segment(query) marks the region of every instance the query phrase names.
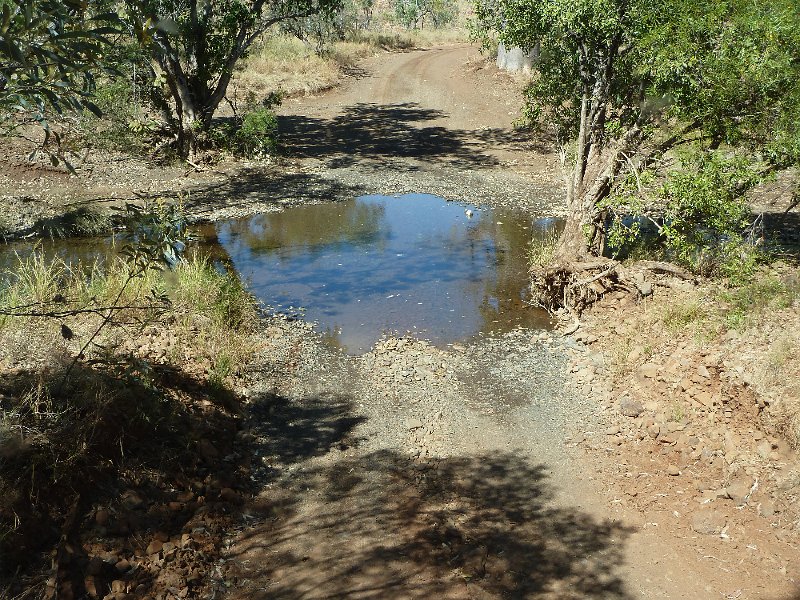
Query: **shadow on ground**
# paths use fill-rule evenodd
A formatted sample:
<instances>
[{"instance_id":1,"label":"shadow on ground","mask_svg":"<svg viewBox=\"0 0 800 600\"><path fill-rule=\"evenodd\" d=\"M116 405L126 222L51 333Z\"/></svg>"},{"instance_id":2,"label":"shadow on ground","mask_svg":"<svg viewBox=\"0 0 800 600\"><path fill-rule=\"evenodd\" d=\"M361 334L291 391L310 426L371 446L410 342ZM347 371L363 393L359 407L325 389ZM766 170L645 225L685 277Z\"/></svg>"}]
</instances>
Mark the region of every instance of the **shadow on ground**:
<instances>
[{"instance_id":1,"label":"shadow on ground","mask_svg":"<svg viewBox=\"0 0 800 600\"><path fill-rule=\"evenodd\" d=\"M52 574L50 565L58 565L52 597L66 598L101 597L110 592L113 580L123 580L130 589L140 586L148 593L164 588L159 577L175 577L171 563L158 571L141 568L122 574L106 556L143 557L154 530L178 537L199 507L192 482L210 482L201 490L208 514L222 514L217 521L222 524L234 508L219 497L222 487L241 487L248 475L242 467L225 461L235 448L239 404L233 394L177 367L152 364L145 376L131 360L124 366L78 363L62 390L60 382L66 364L56 362L39 370L0 373L0 405L5 425L0 437L0 597L32 597L41 592ZM208 536L205 552L214 557L217 542ZM96 519L98 506L106 510L103 520Z\"/></svg>"},{"instance_id":2,"label":"shadow on ground","mask_svg":"<svg viewBox=\"0 0 800 600\"><path fill-rule=\"evenodd\" d=\"M423 108L415 103L384 105L362 103L344 108L339 115L329 120L302 116L279 116L281 140L287 154L293 157L324 159L331 169L356 165L365 168L418 171L419 163L432 163L463 168L488 168L498 165L498 159L486 152L491 149L518 149L548 151L543 148L532 148L529 136L520 131L501 129L485 129L472 131L452 129L430 123L444 119L447 115L439 110Z\"/></svg>"},{"instance_id":3,"label":"shadow on ground","mask_svg":"<svg viewBox=\"0 0 800 600\"><path fill-rule=\"evenodd\" d=\"M265 453L276 467L255 505L266 517L241 535L228 558L235 584L227 598L275 599L324 598L397 599L402 598L630 598L617 572L630 530L615 523L599 521L581 510L556 505L544 467L515 454L505 453L421 461L395 450L362 451L363 441L352 439L354 424L362 418L351 413L352 400L334 398L328 409L324 398L298 403L272 398L267 403L270 422L261 434L270 433Z\"/></svg>"},{"instance_id":4,"label":"shadow on ground","mask_svg":"<svg viewBox=\"0 0 800 600\"><path fill-rule=\"evenodd\" d=\"M796 262L800 262L800 212L790 211L792 212L782 212L764 213L764 228L767 239L773 251L782 258Z\"/></svg>"},{"instance_id":5,"label":"shadow on ground","mask_svg":"<svg viewBox=\"0 0 800 600\"><path fill-rule=\"evenodd\" d=\"M240 207L245 214L253 211L249 209L254 202L282 206L303 203L324 202L344 198L351 198L367 193L366 189L345 184L337 180L303 172L286 172L281 169L246 168L239 171L231 176L216 184L195 189L183 203L187 212L200 220L211 217L213 213L223 208L235 212Z\"/></svg>"}]
</instances>

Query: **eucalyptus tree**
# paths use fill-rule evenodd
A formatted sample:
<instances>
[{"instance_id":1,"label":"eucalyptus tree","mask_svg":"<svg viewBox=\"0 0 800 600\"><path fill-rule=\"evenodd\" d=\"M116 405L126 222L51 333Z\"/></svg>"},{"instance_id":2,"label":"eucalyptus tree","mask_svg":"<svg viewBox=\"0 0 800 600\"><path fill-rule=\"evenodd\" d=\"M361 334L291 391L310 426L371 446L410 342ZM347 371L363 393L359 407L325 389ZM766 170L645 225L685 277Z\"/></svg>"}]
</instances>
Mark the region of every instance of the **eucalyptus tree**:
<instances>
[{"instance_id":1,"label":"eucalyptus tree","mask_svg":"<svg viewBox=\"0 0 800 600\"><path fill-rule=\"evenodd\" d=\"M526 113L532 122L552 128L559 143L569 216L554 257L554 264L579 263L603 252L606 233L604 207L614 186L626 172L642 170L655 157L691 139L712 150L723 144L750 148L776 168L800 162L798 124L798 96L800 37L797 0L778 0L766 3L740 0L477 0L476 11L479 33L510 46L540 49L535 76L526 91Z\"/></svg>"},{"instance_id":2,"label":"eucalyptus tree","mask_svg":"<svg viewBox=\"0 0 800 600\"><path fill-rule=\"evenodd\" d=\"M174 135L181 156L189 157L197 150L201 134L209 130L215 113L225 96L236 66L248 53L256 41L274 25L302 20L314 15L333 15L342 0L125 0L129 22L139 41L148 50L155 86L165 91L157 103Z\"/></svg>"}]
</instances>

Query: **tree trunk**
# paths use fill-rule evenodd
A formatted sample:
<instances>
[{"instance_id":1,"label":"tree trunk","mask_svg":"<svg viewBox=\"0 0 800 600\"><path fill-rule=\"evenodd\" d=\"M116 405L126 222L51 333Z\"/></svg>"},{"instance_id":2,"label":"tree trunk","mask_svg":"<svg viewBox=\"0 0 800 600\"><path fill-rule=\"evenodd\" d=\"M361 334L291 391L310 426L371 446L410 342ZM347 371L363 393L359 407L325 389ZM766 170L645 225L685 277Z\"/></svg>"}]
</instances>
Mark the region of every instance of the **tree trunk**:
<instances>
[{"instance_id":1,"label":"tree trunk","mask_svg":"<svg viewBox=\"0 0 800 600\"><path fill-rule=\"evenodd\" d=\"M593 268L606 266L606 261L596 261L597 257L601 257L605 244L604 210L599 205L608 195L614 180L621 168L621 154L639 142L641 131L636 125L612 145L605 147L595 146L589 149L583 149L590 158L586 161L577 160L573 172L564 178L567 183L567 214L565 226L557 245L550 265L531 268L533 301L551 311L561 307L579 310L603 292L603 277L614 278L619 276L613 268L601 277L587 277L581 265L592 264ZM578 157L581 157L581 141L586 138L579 135ZM584 283L592 285L592 289L580 289ZM582 129L588 120L582 117Z\"/></svg>"}]
</instances>

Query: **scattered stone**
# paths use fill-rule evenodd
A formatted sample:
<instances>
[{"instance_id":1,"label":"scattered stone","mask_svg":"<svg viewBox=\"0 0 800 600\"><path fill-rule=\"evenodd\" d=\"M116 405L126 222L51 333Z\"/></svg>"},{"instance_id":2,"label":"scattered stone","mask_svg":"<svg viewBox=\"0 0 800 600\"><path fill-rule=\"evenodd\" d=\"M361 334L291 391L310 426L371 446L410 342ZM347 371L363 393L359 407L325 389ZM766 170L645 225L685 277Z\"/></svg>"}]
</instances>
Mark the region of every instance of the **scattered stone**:
<instances>
[{"instance_id":1,"label":"scattered stone","mask_svg":"<svg viewBox=\"0 0 800 600\"><path fill-rule=\"evenodd\" d=\"M103 565L104 563L101 557L95 556L90 559L86 569L87 575L99 575L102 571Z\"/></svg>"},{"instance_id":2,"label":"scattered stone","mask_svg":"<svg viewBox=\"0 0 800 600\"><path fill-rule=\"evenodd\" d=\"M668 432L673 433L682 431L685 429L685 425L674 421L670 421L666 423L666 428Z\"/></svg>"},{"instance_id":3,"label":"scattered stone","mask_svg":"<svg viewBox=\"0 0 800 600\"><path fill-rule=\"evenodd\" d=\"M725 488L728 499L729 498L738 506L742 506L746 504L750 496L753 481L750 476L744 475L745 476L740 476L731 481L729 485Z\"/></svg>"},{"instance_id":4,"label":"scattered stone","mask_svg":"<svg viewBox=\"0 0 800 600\"><path fill-rule=\"evenodd\" d=\"M125 582L122 580L114 580L111 585L111 591L115 593L125 593Z\"/></svg>"},{"instance_id":5,"label":"scattered stone","mask_svg":"<svg viewBox=\"0 0 800 600\"><path fill-rule=\"evenodd\" d=\"M671 476L678 476L682 473L681 472L677 466L673 465L669 465L667 468L667 474Z\"/></svg>"},{"instance_id":6,"label":"scattered stone","mask_svg":"<svg viewBox=\"0 0 800 600\"><path fill-rule=\"evenodd\" d=\"M239 504L242 500L240 494L231 488L227 487L220 490L220 499L226 502L233 504Z\"/></svg>"},{"instance_id":7,"label":"scattered stone","mask_svg":"<svg viewBox=\"0 0 800 600\"><path fill-rule=\"evenodd\" d=\"M641 282L634 282L637 288L642 297L646 297L652 295L653 291L653 285L649 282L643 281Z\"/></svg>"},{"instance_id":8,"label":"scattered stone","mask_svg":"<svg viewBox=\"0 0 800 600\"><path fill-rule=\"evenodd\" d=\"M88 575L84 580L84 587L88 596L92 598L96 598L99 596L97 586L94 575Z\"/></svg>"},{"instance_id":9,"label":"scattered stone","mask_svg":"<svg viewBox=\"0 0 800 600\"><path fill-rule=\"evenodd\" d=\"M177 495L176 500L183 503L190 502L194 499L195 495L191 490L187 490L182 492Z\"/></svg>"},{"instance_id":10,"label":"scattered stone","mask_svg":"<svg viewBox=\"0 0 800 600\"><path fill-rule=\"evenodd\" d=\"M772 444L768 441L764 440L757 446L757 451L760 457L764 459L770 459L772 452Z\"/></svg>"},{"instance_id":11,"label":"scattered stone","mask_svg":"<svg viewBox=\"0 0 800 600\"><path fill-rule=\"evenodd\" d=\"M146 552L147 556L148 555L158 554L162 549L164 543L157 539L152 541L147 547Z\"/></svg>"},{"instance_id":12,"label":"scattered stone","mask_svg":"<svg viewBox=\"0 0 800 600\"><path fill-rule=\"evenodd\" d=\"M643 376L647 378L654 379L658 376L660 370L658 366L652 363L646 363L640 368L640 372Z\"/></svg>"},{"instance_id":13,"label":"scattered stone","mask_svg":"<svg viewBox=\"0 0 800 600\"><path fill-rule=\"evenodd\" d=\"M406 421L406 426L408 430L414 430L423 428L425 426L421 420L415 418L411 418Z\"/></svg>"},{"instance_id":14,"label":"scattered stone","mask_svg":"<svg viewBox=\"0 0 800 600\"><path fill-rule=\"evenodd\" d=\"M706 408L713 408L713 398L711 394L707 391L700 391L695 395L695 399Z\"/></svg>"},{"instance_id":15,"label":"scattered stone","mask_svg":"<svg viewBox=\"0 0 800 600\"><path fill-rule=\"evenodd\" d=\"M131 564L128 560L123 558L114 565L116 570L120 573L125 573L131 568Z\"/></svg>"},{"instance_id":16,"label":"scattered stone","mask_svg":"<svg viewBox=\"0 0 800 600\"><path fill-rule=\"evenodd\" d=\"M154 534L154 539L159 540L157 541L165 542L169 541L170 537L166 532L162 531L159 531Z\"/></svg>"},{"instance_id":17,"label":"scattered stone","mask_svg":"<svg viewBox=\"0 0 800 600\"><path fill-rule=\"evenodd\" d=\"M211 461L219 457L219 452L215 446L207 439L203 438L197 442L197 449L201 456L207 461Z\"/></svg>"},{"instance_id":18,"label":"scattered stone","mask_svg":"<svg viewBox=\"0 0 800 600\"><path fill-rule=\"evenodd\" d=\"M774 501L769 500L765 500L760 502L758 506L758 511L759 515L767 518L771 518L775 514L776 510Z\"/></svg>"},{"instance_id":19,"label":"scattered stone","mask_svg":"<svg viewBox=\"0 0 800 600\"><path fill-rule=\"evenodd\" d=\"M700 364L697 368L697 374L704 379L708 379L711 375L709 371L705 365L704 364Z\"/></svg>"},{"instance_id":20,"label":"scattered stone","mask_svg":"<svg viewBox=\"0 0 800 600\"><path fill-rule=\"evenodd\" d=\"M100 526L105 526L108 524L110 517L110 512L106 509L99 509L95 514L95 522Z\"/></svg>"},{"instance_id":21,"label":"scattered stone","mask_svg":"<svg viewBox=\"0 0 800 600\"><path fill-rule=\"evenodd\" d=\"M624 416L631 417L637 417L644 412L644 408L640 402L627 398L623 398L619 403L620 411Z\"/></svg>"},{"instance_id":22,"label":"scattered stone","mask_svg":"<svg viewBox=\"0 0 800 600\"><path fill-rule=\"evenodd\" d=\"M705 508L695 511L691 518L691 526L692 530L700 534L709 535L719 535L725 527L727 520L725 516L718 511L712 508Z\"/></svg>"},{"instance_id":23,"label":"scattered stone","mask_svg":"<svg viewBox=\"0 0 800 600\"><path fill-rule=\"evenodd\" d=\"M611 426L605 430L605 434L608 435L615 435L619 434L621 430L619 426L615 425L616 426Z\"/></svg>"},{"instance_id":24,"label":"scattered stone","mask_svg":"<svg viewBox=\"0 0 800 600\"><path fill-rule=\"evenodd\" d=\"M635 363L643 357L644 351L642 347L635 347L627 356L627 361L631 363Z\"/></svg>"},{"instance_id":25,"label":"scattered stone","mask_svg":"<svg viewBox=\"0 0 800 600\"><path fill-rule=\"evenodd\" d=\"M167 543L164 543L161 550L165 556L175 551L176 550L176 546L174 543L170 542L165 542Z\"/></svg>"},{"instance_id":26,"label":"scattered stone","mask_svg":"<svg viewBox=\"0 0 800 600\"><path fill-rule=\"evenodd\" d=\"M144 504L144 500L136 491L132 490L126 490L122 495L121 503L126 509L133 510L141 508Z\"/></svg>"}]
</instances>

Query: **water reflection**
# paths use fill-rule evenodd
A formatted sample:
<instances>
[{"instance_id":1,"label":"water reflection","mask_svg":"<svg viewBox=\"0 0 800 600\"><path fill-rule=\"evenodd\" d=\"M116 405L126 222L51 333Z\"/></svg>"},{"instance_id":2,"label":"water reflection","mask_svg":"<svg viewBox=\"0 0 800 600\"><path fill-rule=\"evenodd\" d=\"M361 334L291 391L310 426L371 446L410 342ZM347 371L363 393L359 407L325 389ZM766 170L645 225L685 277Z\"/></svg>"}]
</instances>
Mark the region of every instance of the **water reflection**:
<instances>
[{"instance_id":1,"label":"water reflection","mask_svg":"<svg viewBox=\"0 0 800 600\"><path fill-rule=\"evenodd\" d=\"M262 300L275 307L304 306L307 318L319 322L320 329L352 353L367 350L383 331L411 332L440 344L461 340L481 331L503 329L522 324L535 327L548 326L547 316L524 303L528 284L526 251L529 240L556 225L546 221L538 222L509 213L479 210L432 196L415 194L400 197L366 196L343 203L309 206L217 223L213 234L233 266ZM474 211L471 219L464 213L467 209Z\"/></svg>"},{"instance_id":2,"label":"water reflection","mask_svg":"<svg viewBox=\"0 0 800 600\"><path fill-rule=\"evenodd\" d=\"M199 247L216 265L237 274L263 302L279 310L303 306L306 318L318 322L318 329L333 343L355 353L368 350L384 331L410 332L441 345L466 339L480 332L508 329L518 325L539 328L549 326L548 316L525 303L528 293L527 249L531 239L542 237L561 224L551 219L536 219L505 211L489 211L427 195L413 194L400 197L366 196L346 202L304 206L238 219L231 219L198 228ZM25 256L38 247L47 256L59 256L68 262L82 261L84 265L103 260L114 251L113 239L91 240L86 239L14 243L0 253L0 270L12 270L18 262L15 253Z\"/></svg>"}]
</instances>

